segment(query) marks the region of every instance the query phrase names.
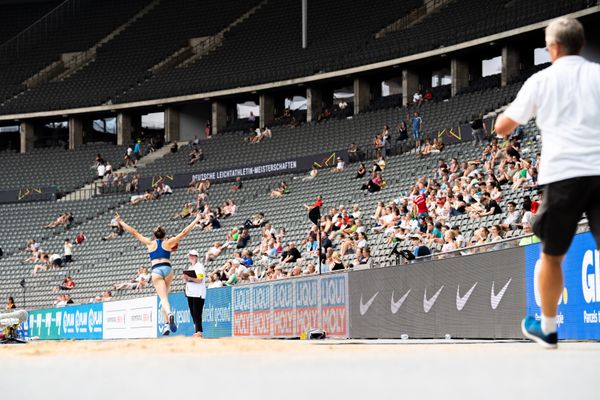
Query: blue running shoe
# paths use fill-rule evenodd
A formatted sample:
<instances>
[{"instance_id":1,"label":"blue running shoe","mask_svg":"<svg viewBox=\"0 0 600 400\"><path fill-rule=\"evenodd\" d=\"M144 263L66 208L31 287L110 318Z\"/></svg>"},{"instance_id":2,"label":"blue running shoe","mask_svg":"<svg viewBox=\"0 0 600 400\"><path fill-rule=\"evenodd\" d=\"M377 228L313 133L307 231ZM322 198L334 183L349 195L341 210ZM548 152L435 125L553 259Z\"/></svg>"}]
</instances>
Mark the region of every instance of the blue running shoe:
<instances>
[{"instance_id":1,"label":"blue running shoe","mask_svg":"<svg viewBox=\"0 0 600 400\"><path fill-rule=\"evenodd\" d=\"M169 314L168 317L168 321L169 327L171 332L175 333L177 330L177 326L175 322L175 319L173 314Z\"/></svg>"},{"instance_id":2,"label":"blue running shoe","mask_svg":"<svg viewBox=\"0 0 600 400\"><path fill-rule=\"evenodd\" d=\"M536 320L534 317L528 316L522 320L521 327L522 332L525 337L539 344L543 347L547 349L557 349L557 333L544 334L541 328L541 322Z\"/></svg>"}]
</instances>

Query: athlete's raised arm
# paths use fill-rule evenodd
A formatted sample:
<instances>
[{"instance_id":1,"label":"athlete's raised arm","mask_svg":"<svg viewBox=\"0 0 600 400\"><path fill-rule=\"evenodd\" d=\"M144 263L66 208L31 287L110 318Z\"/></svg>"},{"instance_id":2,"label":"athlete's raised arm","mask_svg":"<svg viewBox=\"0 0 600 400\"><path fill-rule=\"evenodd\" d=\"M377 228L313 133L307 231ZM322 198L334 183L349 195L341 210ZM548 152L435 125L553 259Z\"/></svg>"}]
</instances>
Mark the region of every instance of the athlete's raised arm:
<instances>
[{"instance_id":1,"label":"athlete's raised arm","mask_svg":"<svg viewBox=\"0 0 600 400\"><path fill-rule=\"evenodd\" d=\"M135 229L124 222L121 217L118 213L115 213L115 219L123 229L129 233L137 239L137 240L146 245L150 245L153 241L151 239L146 237L141 234Z\"/></svg>"},{"instance_id":2,"label":"athlete's raised arm","mask_svg":"<svg viewBox=\"0 0 600 400\"><path fill-rule=\"evenodd\" d=\"M199 213L197 213L195 219L187 226L177 235L165 241L165 247L173 248L184 238L197 226L199 221L202 219L202 215Z\"/></svg>"}]
</instances>

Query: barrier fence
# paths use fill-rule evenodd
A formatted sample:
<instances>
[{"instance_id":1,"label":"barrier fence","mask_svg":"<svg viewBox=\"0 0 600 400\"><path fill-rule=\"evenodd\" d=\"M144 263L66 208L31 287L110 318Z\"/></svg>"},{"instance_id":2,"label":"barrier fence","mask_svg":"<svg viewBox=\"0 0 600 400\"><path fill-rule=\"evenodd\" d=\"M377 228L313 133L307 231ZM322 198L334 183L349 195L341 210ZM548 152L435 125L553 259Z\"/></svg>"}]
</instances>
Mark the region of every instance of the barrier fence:
<instances>
[{"instance_id":1,"label":"barrier fence","mask_svg":"<svg viewBox=\"0 0 600 400\"><path fill-rule=\"evenodd\" d=\"M369 270L341 272L238 286L208 289L203 315L204 336L208 338L229 337L299 337L309 329L323 329L330 337L349 338L399 338L406 334L411 338L442 338L448 334L455 338L520 339L520 319L527 314L540 317L540 302L536 279L540 266L540 243L520 247L512 247L490 252ZM159 337L163 323L160 300L154 296L142 298L31 311L27 322L20 327L25 336L47 339L118 339ZM590 232L576 236L564 262L565 279L563 292L558 309L558 326L560 339L600 340L600 255ZM178 324L177 335L191 336L195 330L184 293L170 294L170 302Z\"/></svg>"}]
</instances>

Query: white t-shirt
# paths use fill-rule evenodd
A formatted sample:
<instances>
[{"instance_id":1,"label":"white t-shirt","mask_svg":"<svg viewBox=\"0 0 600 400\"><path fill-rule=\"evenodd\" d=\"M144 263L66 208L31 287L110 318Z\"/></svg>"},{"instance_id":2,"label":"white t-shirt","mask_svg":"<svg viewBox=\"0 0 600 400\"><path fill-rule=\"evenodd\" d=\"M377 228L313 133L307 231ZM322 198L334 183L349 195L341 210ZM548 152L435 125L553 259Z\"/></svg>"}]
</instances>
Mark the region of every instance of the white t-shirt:
<instances>
[{"instance_id":1,"label":"white t-shirt","mask_svg":"<svg viewBox=\"0 0 600 400\"><path fill-rule=\"evenodd\" d=\"M204 281L205 275L205 269L203 265L199 261L195 265L188 267L187 271L188 270L193 270L196 272L197 278L202 279L202 282L200 283L190 281L186 282L185 292L186 296L191 297L197 297L206 298L206 286Z\"/></svg>"},{"instance_id":2,"label":"white t-shirt","mask_svg":"<svg viewBox=\"0 0 600 400\"><path fill-rule=\"evenodd\" d=\"M97 172L99 177L104 177L106 171L106 167L102 164L99 164L97 168Z\"/></svg>"},{"instance_id":3,"label":"white t-shirt","mask_svg":"<svg viewBox=\"0 0 600 400\"><path fill-rule=\"evenodd\" d=\"M71 255L72 257L72 244L70 243L65 243L64 246L64 255L67 256Z\"/></svg>"},{"instance_id":4,"label":"white t-shirt","mask_svg":"<svg viewBox=\"0 0 600 400\"><path fill-rule=\"evenodd\" d=\"M542 149L538 180L541 185L577 177L600 175L600 65L590 62L579 56L566 56L556 60L553 65L535 74L526 81L514 101L504 113L507 117L520 124L525 124L534 116L542 134Z\"/></svg>"}]
</instances>

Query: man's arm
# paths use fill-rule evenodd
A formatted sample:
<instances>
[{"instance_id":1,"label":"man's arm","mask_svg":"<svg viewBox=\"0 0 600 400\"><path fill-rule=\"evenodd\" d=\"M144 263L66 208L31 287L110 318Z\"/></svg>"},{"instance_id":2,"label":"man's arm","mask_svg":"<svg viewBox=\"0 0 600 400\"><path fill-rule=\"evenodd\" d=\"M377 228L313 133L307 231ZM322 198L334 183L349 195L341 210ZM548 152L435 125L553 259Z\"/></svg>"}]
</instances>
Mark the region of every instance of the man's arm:
<instances>
[{"instance_id":1,"label":"man's arm","mask_svg":"<svg viewBox=\"0 0 600 400\"><path fill-rule=\"evenodd\" d=\"M135 229L124 222L118 213L114 214L116 220L122 228L136 238L137 240L146 245L150 245L152 242L152 240L142 235Z\"/></svg>"},{"instance_id":2,"label":"man's arm","mask_svg":"<svg viewBox=\"0 0 600 400\"><path fill-rule=\"evenodd\" d=\"M495 132L505 137L509 136L514 130L518 127L519 123L506 116L505 114L501 114L497 119L495 123Z\"/></svg>"}]
</instances>

